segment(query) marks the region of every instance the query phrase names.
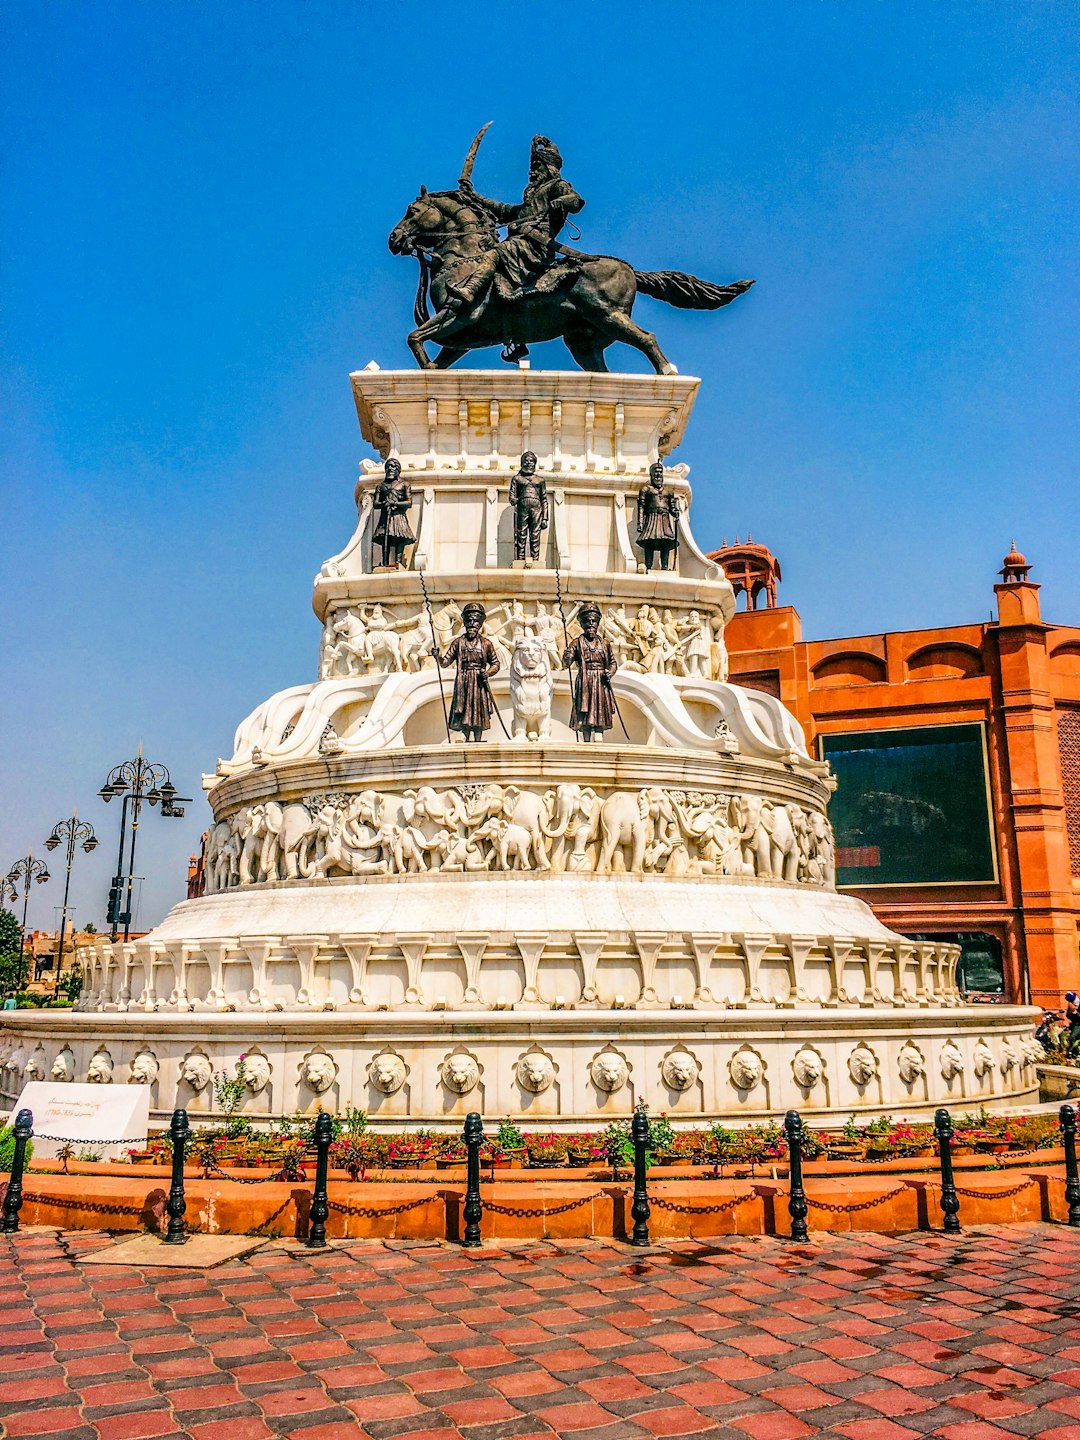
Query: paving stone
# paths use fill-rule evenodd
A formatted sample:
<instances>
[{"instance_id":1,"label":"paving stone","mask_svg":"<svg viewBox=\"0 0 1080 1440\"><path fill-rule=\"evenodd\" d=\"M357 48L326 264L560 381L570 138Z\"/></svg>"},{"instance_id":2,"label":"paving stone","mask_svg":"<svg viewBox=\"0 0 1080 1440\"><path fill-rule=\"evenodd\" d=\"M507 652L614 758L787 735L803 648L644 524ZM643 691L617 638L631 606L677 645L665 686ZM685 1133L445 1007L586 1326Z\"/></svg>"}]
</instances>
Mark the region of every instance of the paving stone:
<instances>
[{"instance_id":1,"label":"paving stone","mask_svg":"<svg viewBox=\"0 0 1080 1440\"><path fill-rule=\"evenodd\" d=\"M70 1256L106 1253L108 1237L49 1231L20 1235L0 1257L0 1300L13 1317L1 1336L0 1420L11 1439L165 1440L356 1440L537 1440L554 1435L587 1440L639 1440L667 1436L793 1440L825 1432L855 1440L998 1440L1011 1436L1080 1440L1080 1347L1075 1338L1080 1289L1080 1236L1059 1227L1019 1226L960 1237L843 1235L796 1248L757 1238L656 1246L642 1259L607 1243L494 1247L473 1255L440 1246L356 1242L316 1254L273 1244L207 1271L83 1266Z\"/></svg>"}]
</instances>

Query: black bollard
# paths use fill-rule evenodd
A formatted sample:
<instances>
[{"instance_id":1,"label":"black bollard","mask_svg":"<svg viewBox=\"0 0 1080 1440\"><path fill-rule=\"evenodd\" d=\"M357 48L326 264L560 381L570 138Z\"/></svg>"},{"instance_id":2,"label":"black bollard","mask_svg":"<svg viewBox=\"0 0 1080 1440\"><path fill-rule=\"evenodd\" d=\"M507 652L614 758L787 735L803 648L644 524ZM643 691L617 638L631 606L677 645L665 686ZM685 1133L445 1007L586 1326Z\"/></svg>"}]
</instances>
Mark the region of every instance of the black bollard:
<instances>
[{"instance_id":1,"label":"black bollard","mask_svg":"<svg viewBox=\"0 0 1080 1440\"><path fill-rule=\"evenodd\" d=\"M317 1153L315 1183L310 1212L309 1236L307 1242L308 1248L321 1248L326 1246L326 1223L329 1213L327 1182L330 1144L333 1138L333 1120L326 1111L320 1111L316 1118L314 1130Z\"/></svg>"},{"instance_id":2,"label":"black bollard","mask_svg":"<svg viewBox=\"0 0 1080 1440\"><path fill-rule=\"evenodd\" d=\"M941 1194L940 1205L944 1216L943 1229L946 1234L960 1234L961 1230L958 1214L960 1206L953 1175L951 1147L953 1128L948 1109L940 1108L935 1113L934 1130L938 1142L941 1182Z\"/></svg>"},{"instance_id":3,"label":"black bollard","mask_svg":"<svg viewBox=\"0 0 1080 1440\"><path fill-rule=\"evenodd\" d=\"M484 1137L482 1118L478 1113L469 1113L466 1118L464 1128L464 1139L467 1150L467 1169L466 1192L463 1214L465 1223L463 1242L464 1248L479 1248L481 1244L480 1222L482 1217L482 1205L480 1193L480 1147Z\"/></svg>"},{"instance_id":4,"label":"black bollard","mask_svg":"<svg viewBox=\"0 0 1080 1440\"><path fill-rule=\"evenodd\" d=\"M789 1192L788 1207L790 1218L790 1239L799 1242L807 1242L809 1237L807 1225L808 1207L804 1189L802 1167L802 1121L797 1111L791 1110L785 1115L784 1126L787 1139L789 1160Z\"/></svg>"},{"instance_id":5,"label":"black bollard","mask_svg":"<svg viewBox=\"0 0 1080 1440\"><path fill-rule=\"evenodd\" d=\"M179 1108L173 1111L169 1132L172 1148L172 1166L171 1185L166 1207L168 1218L167 1232L162 1243L176 1245L186 1243L188 1237L185 1226L186 1203L184 1189L184 1168L186 1143L191 1133L186 1109Z\"/></svg>"},{"instance_id":6,"label":"black bollard","mask_svg":"<svg viewBox=\"0 0 1080 1440\"><path fill-rule=\"evenodd\" d=\"M634 1224L630 1245L637 1247L648 1247L651 1243L648 1223L651 1213L647 1190L647 1151L651 1136L647 1115L643 1108L635 1109L631 1126L631 1138L634 1149L634 1190L631 1213Z\"/></svg>"},{"instance_id":7,"label":"black bollard","mask_svg":"<svg viewBox=\"0 0 1080 1440\"><path fill-rule=\"evenodd\" d=\"M22 1180L25 1163L26 1146L32 1134L33 1116L29 1109L23 1109L17 1113L14 1129L14 1143L11 1169L0 1222L0 1233L9 1234L19 1232L19 1215L22 1204Z\"/></svg>"},{"instance_id":8,"label":"black bollard","mask_svg":"<svg viewBox=\"0 0 1080 1440\"><path fill-rule=\"evenodd\" d=\"M1080 1227L1080 1173L1078 1169L1076 1143L1077 1131L1077 1113L1071 1105L1065 1104L1060 1108L1059 1117L1065 1155L1065 1196L1068 1207L1068 1224L1072 1227Z\"/></svg>"}]
</instances>

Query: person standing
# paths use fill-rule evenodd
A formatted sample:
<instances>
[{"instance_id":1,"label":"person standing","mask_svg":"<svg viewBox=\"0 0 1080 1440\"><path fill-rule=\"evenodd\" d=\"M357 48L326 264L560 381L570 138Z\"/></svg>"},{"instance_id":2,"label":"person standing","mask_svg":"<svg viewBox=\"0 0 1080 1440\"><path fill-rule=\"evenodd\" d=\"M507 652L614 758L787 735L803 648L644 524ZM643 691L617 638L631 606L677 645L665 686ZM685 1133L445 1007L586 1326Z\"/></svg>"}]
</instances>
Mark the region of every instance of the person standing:
<instances>
[{"instance_id":1,"label":"person standing","mask_svg":"<svg viewBox=\"0 0 1080 1440\"><path fill-rule=\"evenodd\" d=\"M435 657L441 667L457 666L448 727L463 733L467 742L479 742L491 723L494 708L488 679L499 671L500 663L493 642L481 632L487 610L478 602L470 602L461 609L464 633L455 638L444 652L436 652Z\"/></svg>"},{"instance_id":2,"label":"person standing","mask_svg":"<svg viewBox=\"0 0 1080 1440\"><path fill-rule=\"evenodd\" d=\"M648 484L640 488L637 506L637 541L644 553L646 571L651 571L658 555L661 570L672 570L678 543L678 527L681 508L678 497L665 487L663 462L657 459L650 467Z\"/></svg>"},{"instance_id":3,"label":"person standing","mask_svg":"<svg viewBox=\"0 0 1080 1440\"><path fill-rule=\"evenodd\" d=\"M1080 1054L1080 996L1074 991L1065 993L1065 1020L1068 1026L1065 1038L1066 1047L1072 1055Z\"/></svg>"},{"instance_id":4,"label":"person standing","mask_svg":"<svg viewBox=\"0 0 1080 1440\"><path fill-rule=\"evenodd\" d=\"M413 503L410 483L402 477L400 461L392 457L384 463L384 477L375 490L373 505L378 517L373 534L373 548L378 545L382 551L382 567L400 568L403 562L404 548L416 541L409 524L408 513Z\"/></svg>"},{"instance_id":5,"label":"person standing","mask_svg":"<svg viewBox=\"0 0 1080 1440\"><path fill-rule=\"evenodd\" d=\"M563 663L572 672L573 696L571 725L587 743L612 728L615 711L615 701L611 681L617 670L617 664L611 642L598 636L602 616L599 607L588 602L578 614L583 633L571 642L563 654Z\"/></svg>"},{"instance_id":6,"label":"person standing","mask_svg":"<svg viewBox=\"0 0 1080 1440\"><path fill-rule=\"evenodd\" d=\"M520 457L520 470L510 481L509 502L514 514L514 548L515 560L526 560L526 547L528 547L528 560L535 564L540 560L541 534L548 528L550 515L546 481L536 475L537 456L533 452L527 451Z\"/></svg>"}]
</instances>

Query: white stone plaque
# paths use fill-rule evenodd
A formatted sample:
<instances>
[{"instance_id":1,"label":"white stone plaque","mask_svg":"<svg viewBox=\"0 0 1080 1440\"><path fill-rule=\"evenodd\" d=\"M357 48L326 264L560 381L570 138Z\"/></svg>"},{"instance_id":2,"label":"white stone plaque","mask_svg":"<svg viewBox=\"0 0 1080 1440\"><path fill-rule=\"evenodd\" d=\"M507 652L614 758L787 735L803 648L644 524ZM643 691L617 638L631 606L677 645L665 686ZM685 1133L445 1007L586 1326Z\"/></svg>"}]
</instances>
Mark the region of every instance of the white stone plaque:
<instances>
[{"instance_id":1,"label":"white stone plaque","mask_svg":"<svg viewBox=\"0 0 1080 1440\"><path fill-rule=\"evenodd\" d=\"M33 1153L40 1158L55 1157L65 1140L39 1140L39 1134L69 1138L77 1154L82 1150L99 1151L102 1159L125 1158L127 1149L142 1145L149 1126L149 1088L143 1085L109 1085L31 1081L26 1084L11 1112L12 1119L24 1108L33 1112Z\"/></svg>"}]
</instances>

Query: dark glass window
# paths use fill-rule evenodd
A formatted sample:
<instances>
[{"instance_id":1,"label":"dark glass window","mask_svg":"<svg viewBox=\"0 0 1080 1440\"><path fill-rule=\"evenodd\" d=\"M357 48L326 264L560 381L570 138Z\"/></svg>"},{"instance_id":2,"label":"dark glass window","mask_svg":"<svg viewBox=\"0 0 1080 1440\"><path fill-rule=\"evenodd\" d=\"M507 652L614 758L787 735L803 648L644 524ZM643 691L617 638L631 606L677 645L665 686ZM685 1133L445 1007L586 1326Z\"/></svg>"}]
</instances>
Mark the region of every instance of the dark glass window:
<instances>
[{"instance_id":1,"label":"dark glass window","mask_svg":"<svg viewBox=\"0 0 1080 1440\"><path fill-rule=\"evenodd\" d=\"M985 754L981 724L966 724L821 736L820 748L835 772L839 786L828 808L837 844L837 884L841 886L971 883L996 880L995 855L990 825Z\"/></svg>"},{"instance_id":2,"label":"dark glass window","mask_svg":"<svg viewBox=\"0 0 1080 1440\"><path fill-rule=\"evenodd\" d=\"M958 965L958 984L963 993L1004 994L1004 969L1001 943L996 937L982 932L959 932L955 933L912 933L907 937L916 941L933 941L960 944L962 953Z\"/></svg>"}]
</instances>

